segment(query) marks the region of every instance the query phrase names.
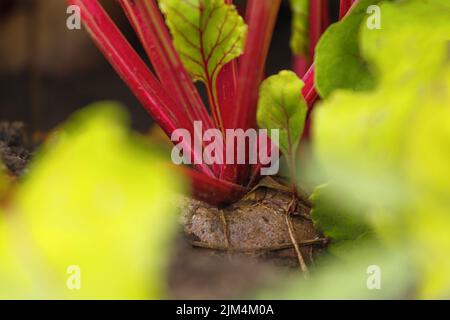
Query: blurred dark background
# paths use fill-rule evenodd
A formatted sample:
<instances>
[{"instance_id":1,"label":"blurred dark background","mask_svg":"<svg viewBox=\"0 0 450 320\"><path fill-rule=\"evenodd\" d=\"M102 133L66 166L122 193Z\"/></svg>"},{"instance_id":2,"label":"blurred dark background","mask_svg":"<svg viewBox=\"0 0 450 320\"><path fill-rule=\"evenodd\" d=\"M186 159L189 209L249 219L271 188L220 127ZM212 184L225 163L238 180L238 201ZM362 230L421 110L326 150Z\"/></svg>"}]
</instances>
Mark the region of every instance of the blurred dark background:
<instances>
[{"instance_id":1,"label":"blurred dark background","mask_svg":"<svg viewBox=\"0 0 450 320\"><path fill-rule=\"evenodd\" d=\"M46 132L52 129L77 109L99 100L117 100L126 105L130 111L134 128L141 131L147 131L152 122L150 118L125 85L95 47L84 29L71 31L66 28L66 4L64 0L0 0L0 121L24 121L30 133L35 131ZM291 69L291 55L289 45L291 17L288 0L284 0L279 16L271 48L266 74L273 74L282 69ZM124 15L115 0L101 0L103 4L136 49L144 56L143 51ZM334 19L339 0L330 0Z\"/></svg>"}]
</instances>

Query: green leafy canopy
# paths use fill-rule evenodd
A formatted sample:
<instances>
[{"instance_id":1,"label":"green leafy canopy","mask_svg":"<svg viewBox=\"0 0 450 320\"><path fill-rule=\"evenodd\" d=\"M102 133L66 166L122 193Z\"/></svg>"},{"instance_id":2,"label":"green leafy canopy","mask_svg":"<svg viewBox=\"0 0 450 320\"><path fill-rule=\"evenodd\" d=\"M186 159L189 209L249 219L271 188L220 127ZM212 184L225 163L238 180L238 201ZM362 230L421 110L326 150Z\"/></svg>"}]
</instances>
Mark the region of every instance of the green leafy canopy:
<instances>
[{"instance_id":1,"label":"green leafy canopy","mask_svg":"<svg viewBox=\"0 0 450 320\"><path fill-rule=\"evenodd\" d=\"M242 54L247 30L246 25L234 6L225 4L223 0L159 0L160 7L165 16L173 37L175 47L181 57L182 61L194 80L200 80L206 83L214 82L223 66Z\"/></svg>"}]
</instances>

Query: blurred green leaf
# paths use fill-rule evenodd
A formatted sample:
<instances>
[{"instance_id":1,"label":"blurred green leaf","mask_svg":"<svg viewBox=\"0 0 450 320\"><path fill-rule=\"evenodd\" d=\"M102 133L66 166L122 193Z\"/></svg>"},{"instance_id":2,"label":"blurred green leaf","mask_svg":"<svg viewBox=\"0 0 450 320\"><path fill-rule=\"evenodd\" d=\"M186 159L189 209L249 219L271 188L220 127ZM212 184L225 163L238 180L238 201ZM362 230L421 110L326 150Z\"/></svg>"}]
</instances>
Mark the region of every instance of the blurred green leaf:
<instances>
[{"instance_id":1,"label":"blurred green leaf","mask_svg":"<svg viewBox=\"0 0 450 320\"><path fill-rule=\"evenodd\" d=\"M420 292L425 298L450 297L450 258L447 253L450 249L450 172L447 167L450 162L450 61L449 57L450 5L442 1L417 1L386 2L381 5L382 25L381 30L369 30L363 22L360 34L362 56L371 63L379 81L378 87L374 91L357 93L338 89L326 102L321 104L315 114L315 150L330 180L330 185L339 187L337 191L346 202L356 200L367 206L373 226L386 243L393 247L410 246L420 269L423 273Z\"/></svg>"},{"instance_id":2,"label":"blurred green leaf","mask_svg":"<svg viewBox=\"0 0 450 320\"><path fill-rule=\"evenodd\" d=\"M448 19L450 12L450 3L445 0L428 1L424 0L409 1L385 2L380 6L381 12L381 29L368 29L365 22L361 26L359 35L361 46L361 54L372 65L371 69L375 72L383 90L396 90L401 84L403 91L416 89L425 83L431 84L442 72L440 66L444 67L448 62L449 33L450 23Z\"/></svg>"},{"instance_id":3,"label":"blurred green leaf","mask_svg":"<svg viewBox=\"0 0 450 320\"><path fill-rule=\"evenodd\" d=\"M359 251L350 251L347 260L337 260L323 259L319 261L321 267L314 271L308 281L300 277L290 279L282 284L277 288L272 288L259 294L257 298L266 299L308 300L321 299L356 299L360 300L379 299L404 299L410 297L417 272L407 250L387 250L386 248L372 245L366 245L361 247ZM380 288L375 287L373 277L379 276Z\"/></svg>"},{"instance_id":4,"label":"blurred green leaf","mask_svg":"<svg viewBox=\"0 0 450 320\"><path fill-rule=\"evenodd\" d=\"M281 71L279 74L269 77L261 84L257 115L258 126L263 129L278 129L280 138L279 147L285 156L291 161L296 153L304 127L307 110L306 102L301 94L301 90L304 84L295 73L288 71Z\"/></svg>"},{"instance_id":5,"label":"blurred green leaf","mask_svg":"<svg viewBox=\"0 0 450 320\"><path fill-rule=\"evenodd\" d=\"M37 264L31 264L33 260L29 259L30 265L26 266L21 260L21 258L26 259L32 249L25 245L21 242L22 234L16 234L22 230L12 230L11 225L11 221L7 221L8 215L0 210L0 257L1 261L0 268L0 299L24 299L33 297L31 292L35 292L34 298L38 298L39 289L46 290L45 280L46 274L41 275L42 279L41 281L43 286L40 289L33 279L33 272L37 277L38 270L36 270ZM14 237L19 241L10 241Z\"/></svg>"},{"instance_id":6,"label":"blurred green leaf","mask_svg":"<svg viewBox=\"0 0 450 320\"><path fill-rule=\"evenodd\" d=\"M366 208L354 203L345 203L338 195L334 194L334 189L327 185L323 185L316 188L311 198L314 206L311 212L311 217L313 220L315 228L331 239L331 243L328 248L331 253L338 256L343 257L353 250L364 244L364 242L371 238L373 231L366 215L359 213Z\"/></svg>"},{"instance_id":7,"label":"blurred green leaf","mask_svg":"<svg viewBox=\"0 0 450 320\"><path fill-rule=\"evenodd\" d=\"M403 2L397 10L393 9L397 5L389 4L383 5L383 30L370 30L363 27L363 36L373 37L376 32L383 41L379 41L378 37L371 42L367 39L364 52L370 51L370 42L380 45L374 50L379 53L375 62L380 74L381 83L379 87L372 93L355 93L341 90L318 108L316 115L317 125L314 130L317 137L316 150L329 175L340 181L342 185L360 189L368 180L375 190L370 194L378 201L383 201L385 197L392 198L391 202L400 200L405 201L406 197L391 196L404 183L397 184L404 174L405 164L409 159L409 155L402 146L414 142L411 138L416 129L413 123L419 124L423 119L417 115L431 100L444 106L442 98L446 98L447 89L445 79L448 68L447 55L447 46L448 22L438 16L448 16L434 6L430 6L418 16L413 14L414 9L399 18L399 11L404 12L408 7ZM407 42L420 43L421 50L413 50L406 54L404 47ZM423 14L428 11L428 18L436 23L424 23ZM425 54L424 49L434 47L433 54ZM395 65L386 65L386 60L395 61ZM445 108L437 108L436 112L441 113L445 112ZM414 39L421 38L418 42L410 41L414 33ZM417 8L420 1L409 7Z\"/></svg>"},{"instance_id":8,"label":"blurred green leaf","mask_svg":"<svg viewBox=\"0 0 450 320\"><path fill-rule=\"evenodd\" d=\"M291 48L292 52L296 55L305 55L309 54L309 18L310 0L290 0L290 5L293 17L292 20L292 33L290 43Z\"/></svg>"},{"instance_id":9,"label":"blurred green leaf","mask_svg":"<svg viewBox=\"0 0 450 320\"><path fill-rule=\"evenodd\" d=\"M124 121L125 115L120 107L110 102L89 107L74 115L67 124L52 137L31 167L24 183L19 189L14 210L6 221L1 221L1 234L0 255L2 262L0 269L0 278L19 280L10 282L19 289L14 291L2 285L0 292L0 297L84 299L147 299L164 297L165 273L170 244L176 228L175 192L180 190L180 178L173 175L165 162L135 137L130 136ZM71 291L71 282L79 270L81 289Z\"/></svg>"},{"instance_id":10,"label":"blurred green leaf","mask_svg":"<svg viewBox=\"0 0 450 320\"><path fill-rule=\"evenodd\" d=\"M358 39L358 35L361 23L367 15L366 11L368 6L378 3L380 0L361 0L344 19L330 26L322 36L316 48L315 65L316 86L318 91L322 98L328 98L332 92L338 89L350 89L362 91L374 88L375 80L371 74L365 59L361 54Z\"/></svg>"},{"instance_id":11,"label":"blurred green leaf","mask_svg":"<svg viewBox=\"0 0 450 320\"><path fill-rule=\"evenodd\" d=\"M401 220L407 227L408 238L412 245L417 248L416 252L417 257L424 269L424 281L421 288L422 298L450 298L450 257L448 253L450 249L450 173L449 169L450 157L450 71L447 66L446 86L436 86L435 92L431 92L427 100L417 116L421 120L416 123L415 130L411 134L411 138L414 143L408 146L409 160L407 164L406 179L408 184L412 190L409 204L406 208Z\"/></svg>"}]
</instances>

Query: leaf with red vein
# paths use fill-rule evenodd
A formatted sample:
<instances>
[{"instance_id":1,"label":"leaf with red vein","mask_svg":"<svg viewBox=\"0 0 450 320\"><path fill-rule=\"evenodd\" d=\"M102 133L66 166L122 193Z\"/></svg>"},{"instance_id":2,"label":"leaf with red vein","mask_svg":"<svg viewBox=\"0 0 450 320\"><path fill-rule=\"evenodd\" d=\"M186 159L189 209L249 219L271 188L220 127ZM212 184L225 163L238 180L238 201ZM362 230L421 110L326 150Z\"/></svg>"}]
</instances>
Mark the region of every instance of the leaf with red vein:
<instances>
[{"instance_id":1,"label":"leaf with red vein","mask_svg":"<svg viewBox=\"0 0 450 320\"><path fill-rule=\"evenodd\" d=\"M166 21L171 31L175 47L180 55L182 61L194 80L202 81L206 85L211 109L216 127L223 130L216 84L219 73L226 64L242 54L247 27L233 5L225 4L223 0L159 0L161 11L166 15Z\"/></svg>"}]
</instances>

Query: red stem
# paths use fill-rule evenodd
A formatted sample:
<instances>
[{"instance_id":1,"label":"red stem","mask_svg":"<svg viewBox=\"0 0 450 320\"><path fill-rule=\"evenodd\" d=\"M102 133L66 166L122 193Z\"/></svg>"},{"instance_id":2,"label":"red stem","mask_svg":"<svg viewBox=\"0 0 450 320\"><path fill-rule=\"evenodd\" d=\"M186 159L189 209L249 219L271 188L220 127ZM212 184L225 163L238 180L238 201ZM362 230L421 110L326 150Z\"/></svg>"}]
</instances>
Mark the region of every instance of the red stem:
<instances>
[{"instance_id":1,"label":"red stem","mask_svg":"<svg viewBox=\"0 0 450 320\"><path fill-rule=\"evenodd\" d=\"M308 71L306 73L303 78L304 86L302 90L302 93L305 98L306 101L309 108L312 108L314 104L318 97L318 95L314 85L315 85L314 80L315 75L314 68L314 64L312 64ZM345 10L345 14L342 15L341 19L347 14L348 14L350 10L353 7L351 6L357 2L349 0L351 2L349 6L345 6L346 12ZM343 7L342 3L346 1L344 0L345 1L341 1L341 8ZM316 3L316 1L312 1L312 3Z\"/></svg>"},{"instance_id":2,"label":"red stem","mask_svg":"<svg viewBox=\"0 0 450 320\"><path fill-rule=\"evenodd\" d=\"M311 59L306 55L295 55L293 60L293 67L294 71L299 77L303 77L308 69L311 63Z\"/></svg>"},{"instance_id":3,"label":"red stem","mask_svg":"<svg viewBox=\"0 0 450 320\"><path fill-rule=\"evenodd\" d=\"M217 90L220 113L224 130L225 129L231 129L234 116L234 112L235 108L237 87L238 71L238 66L237 59L236 59L225 65L220 73L217 78ZM233 4L233 0L225 0L225 3L230 5Z\"/></svg>"},{"instance_id":4,"label":"red stem","mask_svg":"<svg viewBox=\"0 0 450 320\"><path fill-rule=\"evenodd\" d=\"M248 189L236 184L222 180L217 179L213 177L209 177L187 167L181 167L181 171L190 178L193 195L196 198L214 205L222 205L232 203L238 200L249 191Z\"/></svg>"},{"instance_id":5,"label":"red stem","mask_svg":"<svg viewBox=\"0 0 450 320\"><path fill-rule=\"evenodd\" d=\"M321 34L323 34L330 24L330 13L329 4L328 0L322 0L322 25Z\"/></svg>"},{"instance_id":6,"label":"red stem","mask_svg":"<svg viewBox=\"0 0 450 320\"><path fill-rule=\"evenodd\" d=\"M310 8L310 17L309 15L310 23L310 57L314 58L316 45L320 37L322 29L322 16L321 12L322 6L322 0L311 1Z\"/></svg>"},{"instance_id":7,"label":"red stem","mask_svg":"<svg viewBox=\"0 0 450 320\"><path fill-rule=\"evenodd\" d=\"M180 110L179 106L175 104L170 95L152 73L128 42L97 0L67 0L69 4L78 5L81 9L82 18L86 28L91 35L97 45L122 79L128 86L151 116L161 127L170 138L171 133L178 128L189 128L190 122L183 110ZM197 167L205 174L213 177L214 175L207 165L202 164ZM191 149L189 144L185 148L190 151L195 159L203 155L198 155Z\"/></svg>"},{"instance_id":8,"label":"red stem","mask_svg":"<svg viewBox=\"0 0 450 320\"><path fill-rule=\"evenodd\" d=\"M122 7L138 36L145 49L147 54L151 61L153 66L166 90L171 93L172 97L184 110L190 121L190 125L187 129L194 134L193 129L193 125L194 121L201 121L204 129L207 130L213 127L212 122L207 110L200 97L188 73L184 67L178 54L173 45L172 39L166 26L157 4L154 0L119 0ZM216 176L220 175L221 166L215 163L212 167ZM197 137L201 142L203 137Z\"/></svg>"},{"instance_id":9,"label":"red stem","mask_svg":"<svg viewBox=\"0 0 450 320\"><path fill-rule=\"evenodd\" d=\"M327 0L316 0L312 1L311 0L310 9L310 57L314 58L315 53L315 49L319 40L321 36L328 26L330 22L329 15L329 5Z\"/></svg>"},{"instance_id":10,"label":"red stem","mask_svg":"<svg viewBox=\"0 0 450 320\"><path fill-rule=\"evenodd\" d=\"M240 59L240 63L238 84L237 107L234 113L234 119L232 128L242 128L240 129L256 128L256 112L259 89L260 84L264 76L265 70L265 65L281 0L248 0L246 19L249 28L244 54Z\"/></svg>"},{"instance_id":11,"label":"red stem","mask_svg":"<svg viewBox=\"0 0 450 320\"><path fill-rule=\"evenodd\" d=\"M354 1L355 0L341 0L340 3L340 7L339 20L343 19L351 7Z\"/></svg>"},{"instance_id":12,"label":"red stem","mask_svg":"<svg viewBox=\"0 0 450 320\"><path fill-rule=\"evenodd\" d=\"M312 108L318 97L318 95L314 85L314 79L315 75L314 70L314 63L308 70L305 74L303 78L304 86L302 90L302 93L309 108Z\"/></svg>"},{"instance_id":13,"label":"red stem","mask_svg":"<svg viewBox=\"0 0 450 320\"><path fill-rule=\"evenodd\" d=\"M245 130L252 128L256 128L256 113L259 91L259 87L265 73L265 66L281 0L249 0L247 4L246 17L246 21L248 25L248 33L243 56L239 60L239 75L235 110L228 111L232 120L229 126L232 129L239 128ZM250 166L236 165L225 165L222 177L229 181L245 184L248 180L249 170Z\"/></svg>"},{"instance_id":14,"label":"red stem","mask_svg":"<svg viewBox=\"0 0 450 320\"><path fill-rule=\"evenodd\" d=\"M198 120L202 121L205 129L212 128L212 123L210 117L189 75L183 65L178 54L175 49L163 18L154 0L119 0L120 4L127 15L139 38L144 47L161 82L168 92L170 92L172 97L185 111L191 122Z\"/></svg>"},{"instance_id":15,"label":"red stem","mask_svg":"<svg viewBox=\"0 0 450 320\"><path fill-rule=\"evenodd\" d=\"M302 93L306 101L309 108L303 138L309 138L310 132L311 122L311 118L310 116L313 110L314 103L316 102L319 97L314 85L314 63L309 69L303 78L305 85L302 91ZM341 0L340 5L340 20L342 20L349 12L352 7L356 2L355 0ZM318 2L320 1L311 1L314 6L315 14L317 14ZM328 19L322 12L322 23L326 23L330 21ZM324 32L328 24L323 28L322 32ZM317 21L316 22L316 28L318 28ZM329 4L325 3L326 7ZM327 9L327 7L324 8ZM317 32L317 30L314 31Z\"/></svg>"},{"instance_id":16,"label":"red stem","mask_svg":"<svg viewBox=\"0 0 450 320\"><path fill-rule=\"evenodd\" d=\"M220 113L223 125L223 129L231 129L234 116L234 111L236 107L236 93L237 89L238 67L237 62L238 61L234 60L229 63L223 67L217 79L217 90Z\"/></svg>"}]
</instances>

